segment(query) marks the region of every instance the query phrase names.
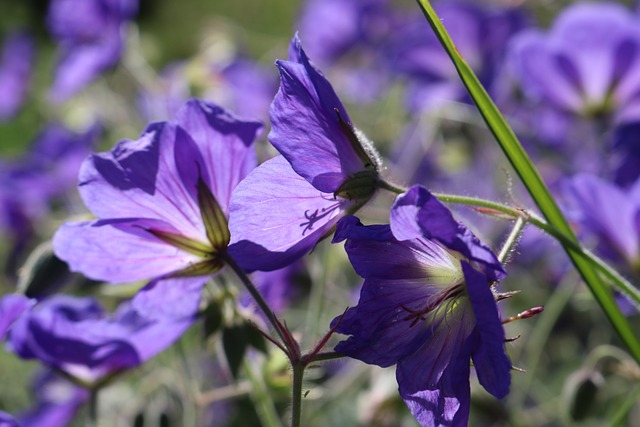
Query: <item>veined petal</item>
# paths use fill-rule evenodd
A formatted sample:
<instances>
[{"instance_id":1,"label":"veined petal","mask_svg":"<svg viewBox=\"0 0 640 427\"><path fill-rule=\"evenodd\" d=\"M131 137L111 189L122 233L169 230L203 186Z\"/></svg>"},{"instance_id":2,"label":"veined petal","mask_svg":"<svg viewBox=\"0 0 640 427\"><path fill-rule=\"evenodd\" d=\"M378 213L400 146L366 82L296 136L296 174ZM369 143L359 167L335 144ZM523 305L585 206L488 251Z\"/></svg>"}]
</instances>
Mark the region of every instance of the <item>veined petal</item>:
<instances>
[{"instance_id":1,"label":"veined petal","mask_svg":"<svg viewBox=\"0 0 640 427\"><path fill-rule=\"evenodd\" d=\"M402 358L412 354L428 339L432 332L432 326L412 314L421 311L435 295L439 289L426 285L420 280L382 280L374 278L365 280L357 307L348 309L342 318L338 317L332 321L332 328L339 322L336 332L352 336L336 345L335 351L371 364L385 367L395 364Z\"/></svg>"},{"instance_id":2,"label":"veined petal","mask_svg":"<svg viewBox=\"0 0 640 427\"><path fill-rule=\"evenodd\" d=\"M97 216L103 218L146 218L163 220L171 224L187 237L206 242L206 235L197 203L193 196L196 189L187 188L182 175L177 168L175 160L175 143L184 143L186 138L183 133L176 131L176 127L167 123L157 123L149 126L137 141L121 141L112 151L92 155L82 165L79 178L79 190L88 208ZM181 159L183 163L197 164L198 159ZM184 155L194 151L184 151Z\"/></svg>"},{"instance_id":3,"label":"veined petal","mask_svg":"<svg viewBox=\"0 0 640 427\"><path fill-rule=\"evenodd\" d=\"M333 194L320 192L294 171L284 157L278 156L264 163L253 171L238 185L233 194L230 207L229 227L231 234L229 252L243 268L250 270L260 270L269 271L284 267L311 250L320 239L328 233L340 217L353 203L346 200L334 199Z\"/></svg>"},{"instance_id":4,"label":"veined petal","mask_svg":"<svg viewBox=\"0 0 640 427\"><path fill-rule=\"evenodd\" d=\"M262 124L258 121L244 120L213 104L194 99L187 102L177 113L175 123L186 131L196 144L205 164L209 168L200 171L207 185L225 213L228 213L228 208L233 188L255 167L257 162L253 143L255 139L263 130Z\"/></svg>"},{"instance_id":5,"label":"veined petal","mask_svg":"<svg viewBox=\"0 0 640 427\"><path fill-rule=\"evenodd\" d=\"M56 233L53 240L54 249L57 256L69 263L71 270L81 272L90 278L112 282L126 282L146 279L150 277L156 277L181 270L199 262L202 258L167 243L147 230L152 229L179 234L175 228L161 221L123 218L119 219L64 224Z\"/></svg>"},{"instance_id":6,"label":"veined petal","mask_svg":"<svg viewBox=\"0 0 640 427\"><path fill-rule=\"evenodd\" d=\"M510 374L512 366L505 352L505 333L499 317L495 300L486 276L474 269L466 262L462 260L462 267L466 281L467 289L472 306L476 321L476 328L474 332L478 337L476 346L472 350L472 355L476 372L480 382L488 392L498 398L503 398L509 391L511 379Z\"/></svg>"}]
</instances>

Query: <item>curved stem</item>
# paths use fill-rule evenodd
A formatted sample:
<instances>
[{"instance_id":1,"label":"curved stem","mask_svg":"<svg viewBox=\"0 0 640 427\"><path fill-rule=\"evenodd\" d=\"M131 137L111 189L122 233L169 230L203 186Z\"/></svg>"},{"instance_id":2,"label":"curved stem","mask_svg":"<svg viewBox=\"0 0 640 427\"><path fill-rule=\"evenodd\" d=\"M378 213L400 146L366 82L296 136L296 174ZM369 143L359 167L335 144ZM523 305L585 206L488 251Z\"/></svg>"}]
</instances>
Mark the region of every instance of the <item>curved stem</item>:
<instances>
[{"instance_id":1,"label":"curved stem","mask_svg":"<svg viewBox=\"0 0 640 427\"><path fill-rule=\"evenodd\" d=\"M583 258L587 260L595 267L622 293L638 308L640 308L640 290L632 284L613 268L592 252L578 244L556 228L549 224L534 212L521 208L515 208L496 202L480 198L440 193L432 193L439 199L444 202L478 207L480 212L491 214L498 217L502 214L508 219L518 219L524 215L526 222L542 230L576 253ZM408 190L394 184L386 183L380 186L399 195Z\"/></svg>"},{"instance_id":2,"label":"curved stem","mask_svg":"<svg viewBox=\"0 0 640 427\"><path fill-rule=\"evenodd\" d=\"M346 357L348 357L340 353L334 352L322 352L317 354L313 357L313 358L309 363L320 361L325 361L338 359Z\"/></svg>"},{"instance_id":3,"label":"curved stem","mask_svg":"<svg viewBox=\"0 0 640 427\"><path fill-rule=\"evenodd\" d=\"M273 311L271 309L269 305L257 289L244 270L240 268L232 257L225 253L223 257L227 265L232 269L256 302L273 327L276 331L282 342L287 342Z\"/></svg>"}]
</instances>

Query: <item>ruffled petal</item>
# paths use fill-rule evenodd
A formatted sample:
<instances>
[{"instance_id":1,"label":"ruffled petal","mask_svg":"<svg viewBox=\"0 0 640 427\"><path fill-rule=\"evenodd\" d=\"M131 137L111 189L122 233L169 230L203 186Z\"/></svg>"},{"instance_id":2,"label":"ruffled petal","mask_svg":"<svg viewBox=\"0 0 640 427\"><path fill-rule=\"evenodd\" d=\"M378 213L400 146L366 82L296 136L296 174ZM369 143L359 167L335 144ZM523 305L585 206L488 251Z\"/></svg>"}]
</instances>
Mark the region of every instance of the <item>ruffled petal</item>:
<instances>
[{"instance_id":1,"label":"ruffled petal","mask_svg":"<svg viewBox=\"0 0 640 427\"><path fill-rule=\"evenodd\" d=\"M202 260L197 256L179 249L163 241L146 230L152 229L172 233L178 232L171 226L161 221L127 218L65 224L54 234L53 243L55 254L68 263L72 271L77 271L93 279L119 283L147 279L178 271Z\"/></svg>"},{"instance_id":2,"label":"ruffled petal","mask_svg":"<svg viewBox=\"0 0 640 427\"><path fill-rule=\"evenodd\" d=\"M351 202L334 198L333 194L320 192L294 171L284 157L278 156L264 163L254 170L236 188L231 198L229 225L231 236L229 252L243 268L250 270L260 270L269 271L284 267L311 250L321 238L329 232L343 213L351 206Z\"/></svg>"}]
</instances>

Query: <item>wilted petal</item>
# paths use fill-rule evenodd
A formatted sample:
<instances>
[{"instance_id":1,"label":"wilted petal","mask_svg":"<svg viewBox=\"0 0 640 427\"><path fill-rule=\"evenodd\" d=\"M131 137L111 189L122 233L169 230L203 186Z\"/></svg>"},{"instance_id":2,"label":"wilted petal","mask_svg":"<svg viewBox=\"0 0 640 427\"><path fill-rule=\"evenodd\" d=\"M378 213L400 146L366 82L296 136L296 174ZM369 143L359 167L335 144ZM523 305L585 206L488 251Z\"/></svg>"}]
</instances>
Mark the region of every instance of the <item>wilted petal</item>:
<instances>
[{"instance_id":1,"label":"wilted petal","mask_svg":"<svg viewBox=\"0 0 640 427\"><path fill-rule=\"evenodd\" d=\"M157 220L126 219L118 219L64 224L55 234L53 244L56 255L68 263L72 271L78 271L90 278L112 282L124 282L140 280L163 275L181 270L202 260L202 258L171 245L146 230L150 229L180 234L178 230L166 223Z\"/></svg>"},{"instance_id":2,"label":"wilted petal","mask_svg":"<svg viewBox=\"0 0 640 427\"><path fill-rule=\"evenodd\" d=\"M231 199L229 225L231 236L230 253L244 269L269 271L284 267L312 249L318 241L330 231L340 217L350 206L351 202L334 198L333 194L320 192L294 171L284 157L279 156L264 163L253 171L236 188Z\"/></svg>"}]
</instances>

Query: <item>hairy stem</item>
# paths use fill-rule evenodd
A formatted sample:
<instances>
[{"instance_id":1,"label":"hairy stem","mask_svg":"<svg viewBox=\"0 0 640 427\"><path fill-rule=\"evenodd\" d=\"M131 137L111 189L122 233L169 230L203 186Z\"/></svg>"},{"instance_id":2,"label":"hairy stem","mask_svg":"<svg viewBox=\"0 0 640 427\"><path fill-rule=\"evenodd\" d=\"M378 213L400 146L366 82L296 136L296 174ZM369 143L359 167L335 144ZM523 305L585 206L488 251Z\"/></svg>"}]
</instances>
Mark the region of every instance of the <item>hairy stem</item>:
<instances>
[{"instance_id":1,"label":"hairy stem","mask_svg":"<svg viewBox=\"0 0 640 427\"><path fill-rule=\"evenodd\" d=\"M293 366L292 395L291 418L291 427L300 427L301 423L301 412L302 390L304 371L306 366L302 363L298 363Z\"/></svg>"}]
</instances>

